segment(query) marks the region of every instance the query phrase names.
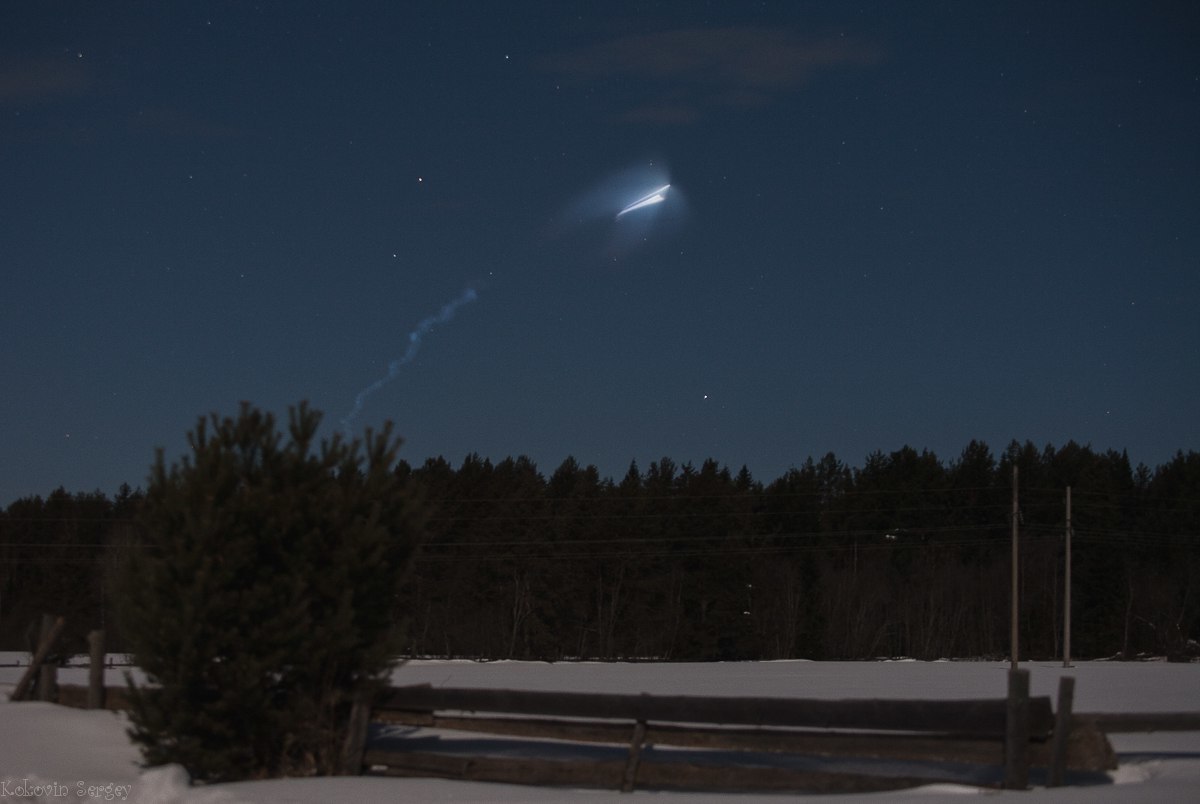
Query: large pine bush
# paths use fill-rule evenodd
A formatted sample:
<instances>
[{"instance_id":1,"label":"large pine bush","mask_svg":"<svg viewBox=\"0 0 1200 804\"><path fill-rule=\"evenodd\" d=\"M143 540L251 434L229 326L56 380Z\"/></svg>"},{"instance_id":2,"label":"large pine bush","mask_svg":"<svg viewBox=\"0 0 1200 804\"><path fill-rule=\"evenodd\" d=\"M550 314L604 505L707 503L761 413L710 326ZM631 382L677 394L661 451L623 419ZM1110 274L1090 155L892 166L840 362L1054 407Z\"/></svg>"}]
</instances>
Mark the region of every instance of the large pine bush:
<instances>
[{"instance_id":1,"label":"large pine bush","mask_svg":"<svg viewBox=\"0 0 1200 804\"><path fill-rule=\"evenodd\" d=\"M397 654L397 592L414 551L421 523L414 499L394 470L399 442L389 430L347 443L337 436L313 445L321 416L303 404L290 410L286 439L277 431L274 417L244 404L237 418L203 418L189 435L190 455L168 469L160 451L152 471L141 516L144 543L130 560L120 594L122 625L136 663L147 675L149 683L133 690L132 731L148 764L181 763L195 780L214 781L271 776L335 773L353 699L371 693L384 680Z\"/></svg>"}]
</instances>

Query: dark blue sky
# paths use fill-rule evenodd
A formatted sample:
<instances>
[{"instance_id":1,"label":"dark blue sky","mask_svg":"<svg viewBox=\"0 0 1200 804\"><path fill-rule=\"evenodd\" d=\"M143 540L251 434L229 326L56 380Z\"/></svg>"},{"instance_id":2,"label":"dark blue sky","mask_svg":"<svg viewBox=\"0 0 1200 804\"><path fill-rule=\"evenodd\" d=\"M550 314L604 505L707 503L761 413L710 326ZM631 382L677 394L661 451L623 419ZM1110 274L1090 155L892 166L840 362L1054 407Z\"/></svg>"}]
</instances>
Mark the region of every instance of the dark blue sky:
<instances>
[{"instance_id":1,"label":"dark blue sky","mask_svg":"<svg viewBox=\"0 0 1200 804\"><path fill-rule=\"evenodd\" d=\"M366 390L406 354L412 332L471 287L478 293L451 321L423 329L417 354L364 400L354 430L391 418L406 440L405 459L531 456L547 474L569 455L619 478L631 462L717 460L766 480L827 451L856 466L871 452L911 445L952 461L972 438L1000 450L1012 439L1119 449L1152 466L1200 443L1200 14L1193 3L686 3L7 3L0 12L0 265L0 504L30 494L143 485L156 446L177 457L198 414L235 412L241 399L280 413L302 398L323 411L331 434ZM613 221L619 209L662 177L673 186L665 203Z\"/></svg>"}]
</instances>

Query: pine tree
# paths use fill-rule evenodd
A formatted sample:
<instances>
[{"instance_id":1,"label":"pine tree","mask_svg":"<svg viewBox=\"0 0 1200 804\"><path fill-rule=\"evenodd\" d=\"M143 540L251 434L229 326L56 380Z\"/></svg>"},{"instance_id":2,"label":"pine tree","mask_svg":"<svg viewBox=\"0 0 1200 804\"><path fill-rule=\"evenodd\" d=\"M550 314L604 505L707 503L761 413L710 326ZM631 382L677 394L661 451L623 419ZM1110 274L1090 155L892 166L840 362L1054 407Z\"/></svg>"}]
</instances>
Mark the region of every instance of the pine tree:
<instances>
[{"instance_id":1,"label":"pine tree","mask_svg":"<svg viewBox=\"0 0 1200 804\"><path fill-rule=\"evenodd\" d=\"M313 448L321 416L303 404L291 409L286 441L276 430L274 417L243 404L239 417L202 419L189 437L190 455L168 469L159 451L139 519L145 542L129 559L118 596L122 625L135 662L147 674L147 685L133 689L132 732L148 764L181 763L197 781L335 773L353 699L369 695L383 683L398 651L397 595L423 525L412 496L394 469L400 441L392 438L390 425L358 442L334 437Z\"/></svg>"}]
</instances>

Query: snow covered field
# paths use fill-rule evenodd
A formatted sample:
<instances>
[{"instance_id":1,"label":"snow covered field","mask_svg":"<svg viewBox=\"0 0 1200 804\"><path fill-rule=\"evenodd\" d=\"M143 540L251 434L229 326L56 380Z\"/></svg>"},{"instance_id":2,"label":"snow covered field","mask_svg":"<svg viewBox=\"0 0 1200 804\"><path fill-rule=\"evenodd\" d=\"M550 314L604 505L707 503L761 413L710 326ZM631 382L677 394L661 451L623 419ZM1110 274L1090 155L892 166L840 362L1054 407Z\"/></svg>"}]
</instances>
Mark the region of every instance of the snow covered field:
<instances>
[{"instance_id":1,"label":"snow covered field","mask_svg":"<svg viewBox=\"0 0 1200 804\"><path fill-rule=\"evenodd\" d=\"M585 802L630 801L630 796L604 791L549 789L464 782L370 778L297 779L189 788L186 775L179 767L141 770L137 751L126 737L123 715L75 710L39 703L10 704L7 699L29 655L0 653L0 801L275 802L381 801L534 802L562 801ZM414 661L396 670L392 683L569 691L817 698L997 698L1005 696L1007 664L986 662L783 662L663 664ZM1112 736L1121 764L1110 786L998 793L989 790L985 795L1040 802L1200 801L1200 732ZM1057 663L1024 663L1031 672L1031 694L1054 696L1062 672L1076 676L1076 712L1163 712L1200 710L1200 664L1087 662L1065 671ZM977 789L949 784L899 792L833 797L839 802L938 801L961 795L980 795ZM631 797L639 800L716 802L730 800L731 796L639 792ZM62 683L86 683L86 669L69 668L59 672ZM740 801L780 801L779 795L735 796ZM108 669L108 684L122 684L121 668Z\"/></svg>"}]
</instances>

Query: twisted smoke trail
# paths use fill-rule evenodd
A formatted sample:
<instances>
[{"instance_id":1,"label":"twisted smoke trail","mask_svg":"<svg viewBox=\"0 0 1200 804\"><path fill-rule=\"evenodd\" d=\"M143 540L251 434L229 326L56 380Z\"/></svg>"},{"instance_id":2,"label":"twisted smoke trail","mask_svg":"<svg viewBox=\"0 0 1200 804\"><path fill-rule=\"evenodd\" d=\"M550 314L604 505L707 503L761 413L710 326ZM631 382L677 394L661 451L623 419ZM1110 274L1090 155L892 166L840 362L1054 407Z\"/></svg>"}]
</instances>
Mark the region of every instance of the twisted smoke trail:
<instances>
[{"instance_id":1,"label":"twisted smoke trail","mask_svg":"<svg viewBox=\"0 0 1200 804\"><path fill-rule=\"evenodd\" d=\"M458 308L477 299L477 292L469 286L463 294L443 306L437 314L423 319L408 336L408 347L402 356L389 364L387 374L361 390L357 395L352 410L342 421L343 428L348 434L355 419L362 410L366 398L394 379L402 367L413 360L419 350L424 336L436 325L446 323L452 320Z\"/></svg>"}]
</instances>

